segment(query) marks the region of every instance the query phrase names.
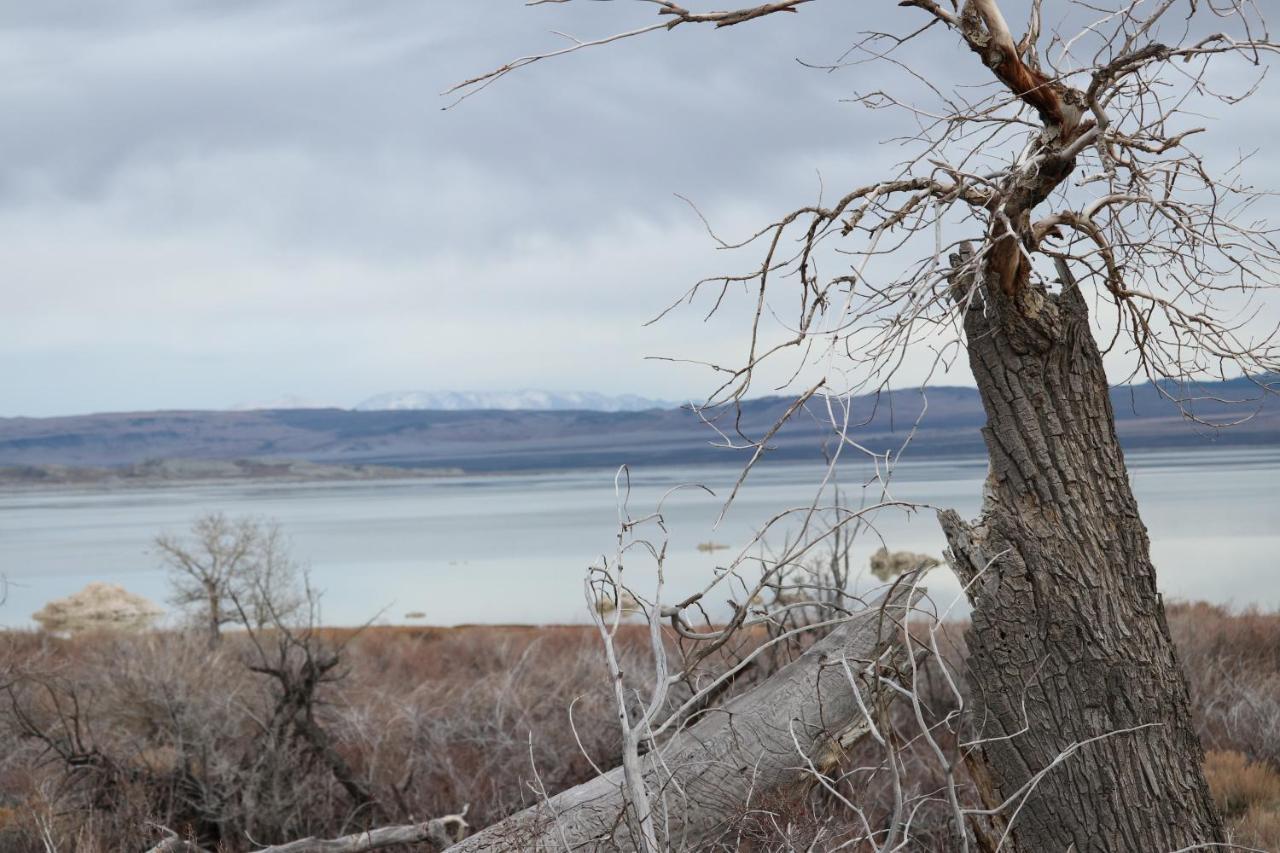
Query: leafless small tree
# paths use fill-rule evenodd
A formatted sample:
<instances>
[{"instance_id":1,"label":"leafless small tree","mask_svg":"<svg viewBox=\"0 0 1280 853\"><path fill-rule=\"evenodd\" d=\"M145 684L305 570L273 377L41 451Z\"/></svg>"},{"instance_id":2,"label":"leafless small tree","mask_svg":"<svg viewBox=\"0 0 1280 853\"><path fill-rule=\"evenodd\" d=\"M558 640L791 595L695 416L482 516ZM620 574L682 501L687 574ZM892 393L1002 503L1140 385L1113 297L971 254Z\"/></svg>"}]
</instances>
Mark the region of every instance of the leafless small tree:
<instances>
[{"instance_id":1,"label":"leafless small tree","mask_svg":"<svg viewBox=\"0 0 1280 853\"><path fill-rule=\"evenodd\" d=\"M263 627L278 618L287 618L302 607L304 600L300 587L298 565L291 555L279 525L250 517L231 519L218 511L196 518L186 538L163 533L154 540L155 548L167 570L173 592L171 602L195 614L196 619L207 627L210 646L218 644L223 624L238 622Z\"/></svg>"}]
</instances>

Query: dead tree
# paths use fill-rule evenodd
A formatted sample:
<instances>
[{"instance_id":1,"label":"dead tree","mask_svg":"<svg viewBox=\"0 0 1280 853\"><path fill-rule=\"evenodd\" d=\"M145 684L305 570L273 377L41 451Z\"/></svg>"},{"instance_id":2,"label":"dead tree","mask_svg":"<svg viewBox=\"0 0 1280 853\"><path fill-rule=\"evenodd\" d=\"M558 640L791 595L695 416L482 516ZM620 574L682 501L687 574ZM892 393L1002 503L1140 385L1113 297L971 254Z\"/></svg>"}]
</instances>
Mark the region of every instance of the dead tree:
<instances>
[{"instance_id":1,"label":"dead tree","mask_svg":"<svg viewBox=\"0 0 1280 853\"><path fill-rule=\"evenodd\" d=\"M709 711L636 761L645 789L651 792L655 846L633 819L635 798L625 777L629 768L625 764L485 829L451 849L458 851L621 850L698 850L726 835L732 838L734 821L759 800L780 797L797 798L814 784L818 773L839 763L844 752L876 726L872 709L884 690L880 677L902 665L901 630L909 614L913 588L903 583L877 605L854 616L760 685Z\"/></svg>"},{"instance_id":2,"label":"dead tree","mask_svg":"<svg viewBox=\"0 0 1280 853\"><path fill-rule=\"evenodd\" d=\"M238 598L233 596L232 603L246 629L253 651L247 667L274 681L274 705L265 725L267 743L277 746L295 745L326 767L351 800L353 812L366 824L377 817L378 803L370 787L337 749L331 737L318 718L318 710L323 703L325 689L343 677L341 666L344 644L330 644L316 631L318 603L316 593L306 585L306 620L300 625L290 624L285 615L274 610L265 591L259 589L253 601L265 602L265 616L270 622L264 627L256 627Z\"/></svg>"},{"instance_id":3,"label":"dead tree","mask_svg":"<svg viewBox=\"0 0 1280 853\"><path fill-rule=\"evenodd\" d=\"M1022 36L1015 35L996 0L899 0L906 31L862 36L846 64L881 63L877 89L855 98L870 110L901 110L915 121L916 136L896 140L905 158L895 169L834 199L790 212L726 249L763 244L764 258L744 271L697 283L686 296L691 303L710 288L714 310L739 291L755 316L740 367L711 366L723 380L703 409L711 413L744 399L761 364L793 356L791 375L819 376L785 416L825 407L842 448L863 452L850 433L852 395L887 388L907 348L931 347L937 368L966 353L984 405L990 466L981 518L968 524L951 511L939 515L972 608L968 671L981 752L979 792L1013 848L1023 851L1165 851L1199 849L1224 842L1222 822L1208 793L1184 682L1167 629L1148 542L1117 440L1103 356L1122 343L1123 366L1196 417L1195 380L1272 373L1280 366L1273 330L1254 322L1253 296L1272 285L1279 254L1267 225L1248 216L1258 197L1234 163L1215 162L1195 150L1203 103L1232 104L1253 93L1263 60L1276 51L1254 4L1241 0L1127 0L1054 9L1061 29L1042 33L1040 0L1032 0ZM653 0L659 19L644 27L517 59L449 90L459 100L536 61L622 39L699 24L726 27L807 8L810 0L785 0L731 11L697 12L665 0ZM759 458L780 424L759 438L721 437ZM1246 82L1214 75L1221 58L1258 73ZM905 71L917 94L899 97L881 81ZM922 66L948 49L955 54L946 76ZM779 331L760 322L771 314L787 318Z\"/></svg>"},{"instance_id":4,"label":"dead tree","mask_svg":"<svg viewBox=\"0 0 1280 853\"><path fill-rule=\"evenodd\" d=\"M261 626L270 623L272 612L287 615L298 610L302 604L297 581L298 569L290 555L279 526L251 518L233 519L215 511L194 520L187 538L164 534L155 539L154 546L169 575L173 603L193 611L206 627L211 647L219 642L223 625L242 620Z\"/></svg>"}]
</instances>

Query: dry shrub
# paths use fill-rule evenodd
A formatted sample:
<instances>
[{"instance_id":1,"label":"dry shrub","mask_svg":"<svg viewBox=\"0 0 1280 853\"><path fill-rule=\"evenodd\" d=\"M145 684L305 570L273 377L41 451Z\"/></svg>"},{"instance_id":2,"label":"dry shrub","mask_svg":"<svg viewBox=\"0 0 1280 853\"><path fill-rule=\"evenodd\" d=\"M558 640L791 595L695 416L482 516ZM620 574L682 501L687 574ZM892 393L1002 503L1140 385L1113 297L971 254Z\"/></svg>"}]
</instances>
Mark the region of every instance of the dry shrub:
<instances>
[{"instance_id":1,"label":"dry shrub","mask_svg":"<svg viewBox=\"0 0 1280 853\"><path fill-rule=\"evenodd\" d=\"M138 848L149 821L173 827L230 852L248 849L247 838L270 844L308 835L336 835L373 823L408 822L457 811L469 804L468 821L481 827L533 802L542 790L553 793L594 776L591 760L608 767L618 761L619 742L606 673L595 632L578 628L479 627L452 629L374 627L354 637L350 631L324 631L327 642L348 642L343 659L345 678L326 692L316 720L377 799L377 814L358 813L322 761L269 725L277 698L271 680L247 669L253 658L246 637L231 632L215 652L198 633L58 638L23 632L0 635L3 652L15 661L16 684L0 697L0 807L11 811L0 829L0 848L8 853L44 852L42 836L51 835L60 850L117 850ZM620 650L634 672L650 668L639 656L644 633L629 630Z\"/></svg>"},{"instance_id":2,"label":"dry shrub","mask_svg":"<svg viewBox=\"0 0 1280 853\"><path fill-rule=\"evenodd\" d=\"M1264 613L1252 608L1236 614L1223 607L1201 603L1175 603L1168 608L1168 622L1188 682L1194 710L1205 750L1232 750L1274 767L1280 767L1280 613Z\"/></svg>"},{"instance_id":3,"label":"dry shrub","mask_svg":"<svg viewBox=\"0 0 1280 853\"><path fill-rule=\"evenodd\" d=\"M56 638L33 632L0 633L0 656L19 678L11 691L0 695L0 849L10 853L43 853L46 832L61 850L106 851L142 848L148 820L190 832L230 853L247 849L248 836L267 844L309 835L336 835L368 824L419 820L469 807L468 820L478 828L590 777L619 760L619 733L598 635L589 627L474 626L455 628L377 626L362 631L322 630L325 642L346 645L342 666L346 676L326 692L316 714L337 750L376 797L378 814L358 813L322 761L266 728L276 697L270 680L247 669L252 659L245 636L231 633L214 653L198 633ZM1240 844L1280 850L1280 616L1197 605L1174 605L1168 619L1189 678L1195 710L1209 758L1208 771ZM757 802L734 822L722 848L764 851L828 847L849 836L848 809L820 787L797 801ZM862 744L849 754L838 788L879 825L892 810L891 784L873 744ZM894 728L903 734L906 797L932 796L942 784L935 761L912 737L915 724L899 705ZM928 804L913 820L915 850L954 850L950 816ZM645 625L623 625L618 644L628 673L651 672ZM918 684L931 714L942 716L954 707L954 698L937 672L927 665ZM948 624L939 635L944 654L956 670L963 668L963 624ZM764 655L732 688L739 691L784 662L789 653ZM743 646L705 663L711 672L764 638L748 631ZM925 639L924 625L914 625L917 642Z\"/></svg>"},{"instance_id":4,"label":"dry shrub","mask_svg":"<svg viewBox=\"0 0 1280 853\"><path fill-rule=\"evenodd\" d=\"M1207 778L1215 799L1229 825L1235 843L1262 849L1280 849L1280 773L1260 762L1252 761L1242 753L1232 751L1210 750L1205 755L1205 769Z\"/></svg>"},{"instance_id":5,"label":"dry shrub","mask_svg":"<svg viewBox=\"0 0 1280 853\"><path fill-rule=\"evenodd\" d=\"M1237 844L1257 849L1273 851L1280 850L1280 809L1273 808L1269 810L1252 809L1232 826L1232 841Z\"/></svg>"},{"instance_id":6,"label":"dry shrub","mask_svg":"<svg viewBox=\"0 0 1280 853\"><path fill-rule=\"evenodd\" d=\"M1225 818L1237 818L1253 808L1267 809L1280 806L1280 775L1266 765L1249 760L1247 756L1237 752L1214 750L1207 752L1205 758L1205 771L1211 790Z\"/></svg>"},{"instance_id":7,"label":"dry shrub","mask_svg":"<svg viewBox=\"0 0 1280 853\"><path fill-rule=\"evenodd\" d=\"M372 782L397 802L403 813L428 816L453 812L470 803L469 821L481 827L533 802L539 790L557 791L585 780L594 773L586 756L608 767L617 762L620 747L596 637L583 629L498 627L424 631L374 628L350 646L351 675L344 689L347 695L369 697L364 701L348 701L335 719L335 734L363 754L374 770Z\"/></svg>"}]
</instances>

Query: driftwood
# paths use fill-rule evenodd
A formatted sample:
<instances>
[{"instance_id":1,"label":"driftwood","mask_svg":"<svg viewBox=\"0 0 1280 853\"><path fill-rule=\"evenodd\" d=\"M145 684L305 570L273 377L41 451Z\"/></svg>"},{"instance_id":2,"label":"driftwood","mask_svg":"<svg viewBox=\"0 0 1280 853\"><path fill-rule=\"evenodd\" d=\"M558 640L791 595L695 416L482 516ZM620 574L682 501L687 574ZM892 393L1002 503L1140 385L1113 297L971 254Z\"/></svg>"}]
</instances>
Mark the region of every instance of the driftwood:
<instances>
[{"instance_id":1,"label":"driftwood","mask_svg":"<svg viewBox=\"0 0 1280 853\"><path fill-rule=\"evenodd\" d=\"M899 659L902 623L908 613L909 591L905 582L879 603L849 619L769 679L721 707L708 710L697 721L642 758L646 784L651 793L660 842L673 849L694 849L732 832L734 823L755 803L803 794L815 780L813 772L832 769L846 749L869 732L868 709L875 707L875 675ZM537 851L638 850L627 820L621 766L498 823L450 848L451 853Z\"/></svg>"},{"instance_id":2,"label":"driftwood","mask_svg":"<svg viewBox=\"0 0 1280 853\"><path fill-rule=\"evenodd\" d=\"M463 815L449 815L423 823L379 828L333 839L308 838L259 849L253 853L363 853L397 845L430 843L436 850L448 847L469 828ZM210 853L203 848L181 838L169 829L169 837L152 848L146 853Z\"/></svg>"}]
</instances>

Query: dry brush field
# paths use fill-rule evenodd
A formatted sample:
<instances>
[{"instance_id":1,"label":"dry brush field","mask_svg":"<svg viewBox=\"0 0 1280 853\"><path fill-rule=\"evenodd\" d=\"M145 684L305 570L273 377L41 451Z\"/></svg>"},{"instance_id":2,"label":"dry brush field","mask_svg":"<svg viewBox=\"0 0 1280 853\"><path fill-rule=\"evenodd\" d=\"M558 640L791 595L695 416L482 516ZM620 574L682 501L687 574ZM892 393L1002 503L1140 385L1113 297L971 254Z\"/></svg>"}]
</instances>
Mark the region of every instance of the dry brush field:
<instances>
[{"instance_id":1,"label":"dry brush field","mask_svg":"<svg viewBox=\"0 0 1280 853\"><path fill-rule=\"evenodd\" d=\"M199 634L99 635L65 639L25 631L0 634L0 656L8 684L0 700L0 850L17 852L144 850L160 838L158 826L173 827L229 852L310 835L333 836L371 824L419 821L463 809L472 828L483 827L539 799L584 781L618 762L620 745L607 675L593 628L476 626L450 629L383 627L318 632L316 642L342 648L341 661L310 713L370 801L359 809L324 758L279 722L282 693L272 676L253 669L256 659L243 635L232 634L213 652ZM1182 604L1169 608L1169 625L1188 674L1214 792L1240 843L1271 850L1280 843L1280 615ZM740 822L739 845L761 850L798 849L838 834L831 793L816 789L791 802L763 802ZM639 625L623 642L624 666L638 671L650 665ZM843 780L875 814L875 790L884 780L852 773ZM916 849L945 849L945 818L940 814L938 838L931 840L927 816L917 823ZM924 790L937 782L923 760L908 784ZM757 680L781 662L768 659L741 681ZM925 694L945 703L945 693L925 687ZM961 631L951 628L957 660Z\"/></svg>"}]
</instances>

